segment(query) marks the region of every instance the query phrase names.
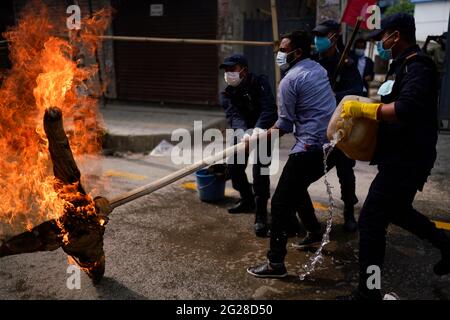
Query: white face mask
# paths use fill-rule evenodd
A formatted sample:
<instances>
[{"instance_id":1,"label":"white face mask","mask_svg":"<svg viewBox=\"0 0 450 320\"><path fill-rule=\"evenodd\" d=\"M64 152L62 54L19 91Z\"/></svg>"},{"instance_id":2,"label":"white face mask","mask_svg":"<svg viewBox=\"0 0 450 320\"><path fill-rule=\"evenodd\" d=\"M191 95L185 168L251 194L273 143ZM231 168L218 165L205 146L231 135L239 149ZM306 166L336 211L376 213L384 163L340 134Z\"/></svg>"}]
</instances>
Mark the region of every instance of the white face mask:
<instances>
[{"instance_id":1,"label":"white face mask","mask_svg":"<svg viewBox=\"0 0 450 320\"><path fill-rule=\"evenodd\" d=\"M242 79L241 77L240 79L240 72L225 72L224 75L225 82L229 85L233 87L236 87L241 83Z\"/></svg>"},{"instance_id":2,"label":"white face mask","mask_svg":"<svg viewBox=\"0 0 450 320\"><path fill-rule=\"evenodd\" d=\"M287 62L287 56L291 53L295 51L295 50L292 51L288 53L279 51L278 51L276 59L276 62L282 71L284 71L288 69L290 65L291 64Z\"/></svg>"}]
</instances>

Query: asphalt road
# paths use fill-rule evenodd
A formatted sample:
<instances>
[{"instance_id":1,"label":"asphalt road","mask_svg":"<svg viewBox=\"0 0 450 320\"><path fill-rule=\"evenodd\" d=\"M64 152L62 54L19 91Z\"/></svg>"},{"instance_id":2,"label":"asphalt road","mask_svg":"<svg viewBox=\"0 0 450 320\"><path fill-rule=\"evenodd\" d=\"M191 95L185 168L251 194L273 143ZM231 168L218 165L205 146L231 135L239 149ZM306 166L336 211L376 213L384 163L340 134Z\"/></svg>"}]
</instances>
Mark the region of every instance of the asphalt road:
<instances>
[{"instance_id":1,"label":"asphalt road","mask_svg":"<svg viewBox=\"0 0 450 320\"><path fill-rule=\"evenodd\" d=\"M117 209L111 215L105 235L105 247L107 262L105 277L99 285L93 287L87 275L81 274L81 289L67 289L67 256L60 250L0 258L0 299L332 299L337 295L347 293L356 285L357 257L357 234L347 235L342 229L342 202L338 199L330 245L326 245L324 262L312 276L301 282L298 277L301 267L312 253L289 248L287 262L289 276L283 280L256 279L246 273L247 267L265 260L268 239L256 239L252 231L253 215L229 215L225 208L236 200L237 194L228 187L225 200L216 204L201 203L191 185L195 178L191 176L175 184ZM439 253L427 243L396 227L389 227L386 263L381 289L386 292L394 291L403 299L450 299L450 277L440 278L432 274L432 266L439 258ZM177 169L167 157L152 157L147 155L130 154L85 161L80 165L86 185L95 194L111 196L155 180ZM450 135L441 135L439 142L439 158L430 181L416 199L414 206L433 219L450 223ZM359 202L356 209L361 206L376 170L365 163L358 163L356 169ZM320 180L309 188L320 220L325 222L327 200L324 183ZM329 174L335 197L339 199L339 187L334 170ZM285 161L292 139L283 137L281 159ZM276 185L278 174L272 178L272 190Z\"/></svg>"}]
</instances>

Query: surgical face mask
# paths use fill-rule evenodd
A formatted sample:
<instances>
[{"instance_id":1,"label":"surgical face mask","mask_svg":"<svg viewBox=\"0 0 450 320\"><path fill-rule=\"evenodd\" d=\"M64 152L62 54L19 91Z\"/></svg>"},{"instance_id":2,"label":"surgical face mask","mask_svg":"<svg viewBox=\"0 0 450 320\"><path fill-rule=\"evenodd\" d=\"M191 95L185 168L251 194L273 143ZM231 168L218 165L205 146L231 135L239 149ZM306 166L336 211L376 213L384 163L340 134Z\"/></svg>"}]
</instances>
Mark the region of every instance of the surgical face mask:
<instances>
[{"instance_id":1,"label":"surgical face mask","mask_svg":"<svg viewBox=\"0 0 450 320\"><path fill-rule=\"evenodd\" d=\"M385 49L384 46L384 44L395 32L390 35L383 41L378 41L376 45L377 49L377 51L381 59L386 61L392 59L392 49L395 44L389 49Z\"/></svg>"},{"instance_id":2,"label":"surgical face mask","mask_svg":"<svg viewBox=\"0 0 450 320\"><path fill-rule=\"evenodd\" d=\"M331 40L327 37L325 37L315 36L314 41L315 47L318 53L322 53L328 50L331 46Z\"/></svg>"},{"instance_id":3,"label":"surgical face mask","mask_svg":"<svg viewBox=\"0 0 450 320\"><path fill-rule=\"evenodd\" d=\"M241 72L225 72L224 75L225 82L229 85L233 87L236 87L241 83L242 79L241 77L240 79L240 74L242 71L241 69Z\"/></svg>"},{"instance_id":4,"label":"surgical face mask","mask_svg":"<svg viewBox=\"0 0 450 320\"><path fill-rule=\"evenodd\" d=\"M293 53L295 50L292 51L288 53L279 51L278 51L277 55L276 60L277 65L280 67L280 70L285 71L290 67L290 62L287 62L287 58L289 54Z\"/></svg>"},{"instance_id":5,"label":"surgical face mask","mask_svg":"<svg viewBox=\"0 0 450 320\"><path fill-rule=\"evenodd\" d=\"M363 57L365 55L365 51L364 49L356 48L355 51L356 56L361 57Z\"/></svg>"},{"instance_id":6,"label":"surgical face mask","mask_svg":"<svg viewBox=\"0 0 450 320\"><path fill-rule=\"evenodd\" d=\"M385 96L389 95L392 91L394 83L394 80L389 80L385 82L380 86L380 87L377 93L381 96Z\"/></svg>"}]
</instances>

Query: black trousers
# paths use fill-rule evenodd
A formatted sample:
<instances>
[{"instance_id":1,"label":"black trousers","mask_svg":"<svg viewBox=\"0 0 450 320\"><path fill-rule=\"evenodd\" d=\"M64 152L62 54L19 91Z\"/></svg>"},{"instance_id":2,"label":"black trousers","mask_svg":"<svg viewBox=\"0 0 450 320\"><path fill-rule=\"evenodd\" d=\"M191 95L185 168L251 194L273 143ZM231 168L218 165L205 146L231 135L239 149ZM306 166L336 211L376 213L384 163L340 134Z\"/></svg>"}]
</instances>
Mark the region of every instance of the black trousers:
<instances>
[{"instance_id":1,"label":"black trousers","mask_svg":"<svg viewBox=\"0 0 450 320\"><path fill-rule=\"evenodd\" d=\"M287 236L285 230L288 230L291 220L292 212L297 211L302 222L306 230L312 232L320 232L321 226L316 217L313 205L309 194L307 190L310 185L324 175L323 153L320 149L316 151L302 152L290 155L281 175L275 192L272 198L271 204L272 224L270 243L270 249L267 255L270 262L275 263L279 263L283 262L287 252L286 248L287 240ZM329 156L327 164L327 170L329 170L336 164L336 148Z\"/></svg>"},{"instance_id":2,"label":"black trousers","mask_svg":"<svg viewBox=\"0 0 450 320\"><path fill-rule=\"evenodd\" d=\"M380 293L377 289L368 290L367 285L368 274L366 269L373 264L382 268L385 254L386 236L387 227L392 223L412 233L422 239L428 240L438 249L450 248L448 239L443 231L436 228L435 224L422 214L413 208L412 204L418 190L422 190L427 174L421 174L419 169L403 167L387 167L379 166L379 171L372 183L360 214L359 223L359 233L360 237L359 250L360 280L359 289L380 299Z\"/></svg>"},{"instance_id":3,"label":"black trousers","mask_svg":"<svg viewBox=\"0 0 450 320\"><path fill-rule=\"evenodd\" d=\"M255 165L254 163L252 168L253 178L253 192L246 173L246 169L248 164L249 153L245 153L245 163L242 164L238 164L238 156L234 155L234 163L227 164L233 188L239 192L242 198L248 197L255 196L264 199L270 199L270 174L262 174L262 169L268 169L271 163L261 163L259 156L258 155ZM260 140L267 144L267 156L271 156L270 141L264 140ZM257 146L259 147L259 140Z\"/></svg>"},{"instance_id":4,"label":"black trousers","mask_svg":"<svg viewBox=\"0 0 450 320\"><path fill-rule=\"evenodd\" d=\"M356 181L353 167L354 168L356 161L347 157L341 150L337 149L335 151L335 158L336 170L339 181L341 188L341 199L344 203L345 207L353 207L358 201L356 194Z\"/></svg>"}]
</instances>

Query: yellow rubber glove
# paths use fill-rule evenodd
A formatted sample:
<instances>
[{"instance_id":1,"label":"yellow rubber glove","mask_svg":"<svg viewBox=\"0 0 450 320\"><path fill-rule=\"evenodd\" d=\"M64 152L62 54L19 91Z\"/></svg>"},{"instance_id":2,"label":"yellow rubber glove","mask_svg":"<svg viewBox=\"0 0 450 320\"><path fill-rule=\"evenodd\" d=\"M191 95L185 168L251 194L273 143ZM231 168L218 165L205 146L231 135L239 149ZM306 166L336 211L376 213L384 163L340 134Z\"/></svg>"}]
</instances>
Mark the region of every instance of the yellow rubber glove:
<instances>
[{"instance_id":1,"label":"yellow rubber glove","mask_svg":"<svg viewBox=\"0 0 450 320\"><path fill-rule=\"evenodd\" d=\"M341 118L351 118L349 117L358 118L363 117L368 119L377 120L378 110L383 103L368 103L350 100L344 102L341 114Z\"/></svg>"}]
</instances>

